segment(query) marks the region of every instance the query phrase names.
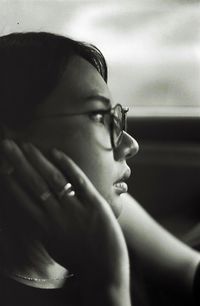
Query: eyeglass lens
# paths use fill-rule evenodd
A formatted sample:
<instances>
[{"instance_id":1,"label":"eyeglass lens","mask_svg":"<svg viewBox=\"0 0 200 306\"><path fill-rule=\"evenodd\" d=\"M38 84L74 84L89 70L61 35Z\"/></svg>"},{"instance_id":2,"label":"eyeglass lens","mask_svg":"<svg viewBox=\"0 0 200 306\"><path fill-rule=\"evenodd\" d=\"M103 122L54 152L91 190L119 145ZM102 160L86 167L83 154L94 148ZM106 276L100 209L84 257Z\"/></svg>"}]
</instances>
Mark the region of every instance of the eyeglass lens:
<instances>
[{"instance_id":1,"label":"eyeglass lens","mask_svg":"<svg viewBox=\"0 0 200 306\"><path fill-rule=\"evenodd\" d=\"M115 147L119 146L120 143L122 138L123 130L125 127L125 115L121 106L119 105L117 105L114 110L113 115L113 143Z\"/></svg>"}]
</instances>

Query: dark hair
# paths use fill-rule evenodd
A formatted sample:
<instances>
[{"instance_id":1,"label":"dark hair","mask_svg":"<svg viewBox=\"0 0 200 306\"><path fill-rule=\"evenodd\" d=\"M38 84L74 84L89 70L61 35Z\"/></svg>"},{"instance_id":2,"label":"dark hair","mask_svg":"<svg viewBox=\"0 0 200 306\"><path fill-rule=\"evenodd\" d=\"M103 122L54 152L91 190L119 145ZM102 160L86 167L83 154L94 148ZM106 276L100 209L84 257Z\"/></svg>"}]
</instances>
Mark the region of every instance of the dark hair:
<instances>
[{"instance_id":1,"label":"dark hair","mask_svg":"<svg viewBox=\"0 0 200 306\"><path fill-rule=\"evenodd\" d=\"M63 74L69 59L74 55L78 55L85 59L93 65L107 83L107 66L104 58L101 52L95 46L78 41L62 36L45 32L28 32L26 33L14 33L0 37L0 122L5 125L11 128L21 128L30 122L36 108L49 95L59 82Z\"/></svg>"}]
</instances>

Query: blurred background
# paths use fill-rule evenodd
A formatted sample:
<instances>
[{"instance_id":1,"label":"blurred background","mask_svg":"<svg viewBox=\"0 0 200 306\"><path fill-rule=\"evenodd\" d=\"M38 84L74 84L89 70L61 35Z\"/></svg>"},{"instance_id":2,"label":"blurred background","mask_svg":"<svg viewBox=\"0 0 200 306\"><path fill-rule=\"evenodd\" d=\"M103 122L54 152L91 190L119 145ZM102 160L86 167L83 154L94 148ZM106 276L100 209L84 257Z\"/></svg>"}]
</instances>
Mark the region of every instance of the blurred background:
<instances>
[{"instance_id":1,"label":"blurred background","mask_svg":"<svg viewBox=\"0 0 200 306\"><path fill-rule=\"evenodd\" d=\"M1 35L15 31L48 31L65 35L92 43L99 47L105 56L109 67L109 84L113 97L116 101L131 107L131 113L136 116L200 116L200 1L185 0L125 0L121 1L103 0L98 1L94 0L52 0L0 0L0 31Z\"/></svg>"}]
</instances>

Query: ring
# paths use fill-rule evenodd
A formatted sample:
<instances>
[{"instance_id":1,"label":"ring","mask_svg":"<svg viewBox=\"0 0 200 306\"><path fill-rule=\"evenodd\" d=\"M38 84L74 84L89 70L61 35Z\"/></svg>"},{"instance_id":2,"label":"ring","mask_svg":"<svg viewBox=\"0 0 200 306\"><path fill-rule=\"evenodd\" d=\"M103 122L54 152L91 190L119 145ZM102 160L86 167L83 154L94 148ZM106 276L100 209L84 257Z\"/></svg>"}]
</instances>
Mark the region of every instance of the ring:
<instances>
[{"instance_id":1,"label":"ring","mask_svg":"<svg viewBox=\"0 0 200 306\"><path fill-rule=\"evenodd\" d=\"M47 200L51 195L52 194L48 191L43 192L40 196L40 198L43 202L47 201Z\"/></svg>"},{"instance_id":2,"label":"ring","mask_svg":"<svg viewBox=\"0 0 200 306\"><path fill-rule=\"evenodd\" d=\"M72 186L71 183L68 182L58 194L58 197L61 198L66 194L71 197L75 196L75 191L74 191Z\"/></svg>"}]
</instances>

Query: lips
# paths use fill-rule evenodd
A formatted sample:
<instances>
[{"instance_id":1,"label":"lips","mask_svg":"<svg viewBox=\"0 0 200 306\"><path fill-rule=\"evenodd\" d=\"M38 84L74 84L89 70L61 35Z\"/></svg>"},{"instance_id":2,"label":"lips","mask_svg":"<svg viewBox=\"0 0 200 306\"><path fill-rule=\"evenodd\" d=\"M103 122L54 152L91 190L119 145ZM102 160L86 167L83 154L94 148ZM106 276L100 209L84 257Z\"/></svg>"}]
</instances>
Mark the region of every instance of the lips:
<instances>
[{"instance_id":1,"label":"lips","mask_svg":"<svg viewBox=\"0 0 200 306\"><path fill-rule=\"evenodd\" d=\"M128 190L128 185L124 182L118 182L120 183L115 183L114 186L115 190L117 194L126 193Z\"/></svg>"},{"instance_id":2,"label":"lips","mask_svg":"<svg viewBox=\"0 0 200 306\"><path fill-rule=\"evenodd\" d=\"M115 189L116 193L120 195L120 194L125 193L128 191L128 186L125 182L130 176L131 175L131 171L130 168L127 168L127 169L121 177L116 181L115 182L113 185Z\"/></svg>"}]
</instances>

